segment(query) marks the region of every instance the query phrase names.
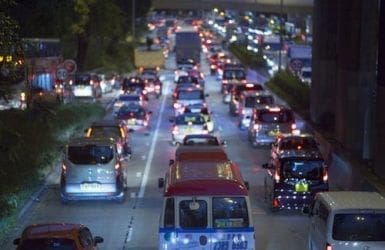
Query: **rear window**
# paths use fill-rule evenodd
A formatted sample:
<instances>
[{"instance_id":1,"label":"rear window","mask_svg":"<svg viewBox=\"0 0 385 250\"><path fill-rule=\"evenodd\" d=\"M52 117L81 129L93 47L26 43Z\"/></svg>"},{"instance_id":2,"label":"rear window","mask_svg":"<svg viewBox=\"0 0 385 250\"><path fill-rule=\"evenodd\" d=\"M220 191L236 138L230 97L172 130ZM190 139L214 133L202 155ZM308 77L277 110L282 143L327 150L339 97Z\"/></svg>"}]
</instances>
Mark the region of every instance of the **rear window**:
<instances>
[{"instance_id":1,"label":"rear window","mask_svg":"<svg viewBox=\"0 0 385 250\"><path fill-rule=\"evenodd\" d=\"M352 241L385 241L385 213L358 213L356 214L337 214L334 216L334 220L332 236L333 240Z\"/></svg>"},{"instance_id":2,"label":"rear window","mask_svg":"<svg viewBox=\"0 0 385 250\"><path fill-rule=\"evenodd\" d=\"M230 228L249 227L249 221L247 205L245 197L214 197L212 202L213 202L212 206L213 212L213 226L216 228Z\"/></svg>"},{"instance_id":3,"label":"rear window","mask_svg":"<svg viewBox=\"0 0 385 250\"><path fill-rule=\"evenodd\" d=\"M115 126L99 126L101 127L96 126L91 128L90 137L121 137L121 132L119 127Z\"/></svg>"},{"instance_id":4,"label":"rear window","mask_svg":"<svg viewBox=\"0 0 385 250\"><path fill-rule=\"evenodd\" d=\"M245 107L251 108L254 107L259 104L264 105L270 105L274 103L274 101L272 96L247 96L245 99Z\"/></svg>"},{"instance_id":5,"label":"rear window","mask_svg":"<svg viewBox=\"0 0 385 250\"><path fill-rule=\"evenodd\" d=\"M322 178L323 174L323 161L313 160L287 160L282 163L282 172L284 179L300 179L315 180L319 180Z\"/></svg>"},{"instance_id":6,"label":"rear window","mask_svg":"<svg viewBox=\"0 0 385 250\"><path fill-rule=\"evenodd\" d=\"M286 123L291 122L294 120L292 112L288 110L275 111L263 110L265 111L261 111L258 116L258 120L261 122L270 123Z\"/></svg>"},{"instance_id":7,"label":"rear window","mask_svg":"<svg viewBox=\"0 0 385 250\"><path fill-rule=\"evenodd\" d=\"M233 79L242 80L246 78L246 74L243 70L239 69L228 69L224 71L223 76L224 79Z\"/></svg>"},{"instance_id":8,"label":"rear window","mask_svg":"<svg viewBox=\"0 0 385 250\"><path fill-rule=\"evenodd\" d=\"M107 164L113 159L114 155L114 150L113 146L107 145L97 145L90 144L82 146L70 146L68 149L68 158L72 163L81 165L92 164Z\"/></svg>"},{"instance_id":9,"label":"rear window","mask_svg":"<svg viewBox=\"0 0 385 250\"><path fill-rule=\"evenodd\" d=\"M200 115L192 115L184 116L186 115L183 115L176 117L175 123L178 125L186 125L190 123L194 125L203 125L205 122L204 118Z\"/></svg>"},{"instance_id":10,"label":"rear window","mask_svg":"<svg viewBox=\"0 0 385 250\"><path fill-rule=\"evenodd\" d=\"M131 101L140 101L140 97L135 95L122 95L124 96L119 96L119 101L122 101L126 102Z\"/></svg>"},{"instance_id":11,"label":"rear window","mask_svg":"<svg viewBox=\"0 0 385 250\"><path fill-rule=\"evenodd\" d=\"M184 100L189 100L204 99L204 95L203 91L199 90L181 90L178 92L177 99Z\"/></svg>"},{"instance_id":12,"label":"rear window","mask_svg":"<svg viewBox=\"0 0 385 250\"><path fill-rule=\"evenodd\" d=\"M43 238L41 239L31 239L23 240L22 244L20 245L18 249L23 250L72 250L77 248L76 244L73 240L69 239L51 238Z\"/></svg>"},{"instance_id":13,"label":"rear window","mask_svg":"<svg viewBox=\"0 0 385 250\"><path fill-rule=\"evenodd\" d=\"M145 118L146 114L145 110L143 108L139 107L132 106L126 105L125 105L121 107L118 112L118 116L128 116L134 118L142 119Z\"/></svg>"},{"instance_id":14,"label":"rear window","mask_svg":"<svg viewBox=\"0 0 385 250\"><path fill-rule=\"evenodd\" d=\"M89 75L77 75L74 82L74 85L90 85L91 80L91 76Z\"/></svg>"},{"instance_id":15,"label":"rear window","mask_svg":"<svg viewBox=\"0 0 385 250\"><path fill-rule=\"evenodd\" d=\"M207 226L207 205L206 201L202 200L184 200L179 203L179 209L180 227L183 228L206 228Z\"/></svg>"},{"instance_id":16,"label":"rear window","mask_svg":"<svg viewBox=\"0 0 385 250\"><path fill-rule=\"evenodd\" d=\"M285 139L287 140L283 139L283 140L280 144L280 149L283 150L300 150L298 149L305 150L318 150L318 147L316 141L311 137L293 137L295 138Z\"/></svg>"}]
</instances>

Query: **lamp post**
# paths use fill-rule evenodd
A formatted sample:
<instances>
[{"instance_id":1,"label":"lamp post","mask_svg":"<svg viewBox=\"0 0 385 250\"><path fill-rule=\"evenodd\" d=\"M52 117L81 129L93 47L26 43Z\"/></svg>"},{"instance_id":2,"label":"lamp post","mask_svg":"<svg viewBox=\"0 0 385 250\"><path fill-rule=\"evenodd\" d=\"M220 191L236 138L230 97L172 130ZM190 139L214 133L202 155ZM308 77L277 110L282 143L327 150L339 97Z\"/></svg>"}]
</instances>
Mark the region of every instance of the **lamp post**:
<instances>
[{"instance_id":1,"label":"lamp post","mask_svg":"<svg viewBox=\"0 0 385 250\"><path fill-rule=\"evenodd\" d=\"M137 0L132 0L132 31L133 41L135 41L135 1Z\"/></svg>"},{"instance_id":2,"label":"lamp post","mask_svg":"<svg viewBox=\"0 0 385 250\"><path fill-rule=\"evenodd\" d=\"M280 43L278 63L278 72L281 71L282 61L282 52L281 52L283 45L282 31L283 27L282 26L283 10L283 0L280 0L280 12L279 29Z\"/></svg>"}]
</instances>

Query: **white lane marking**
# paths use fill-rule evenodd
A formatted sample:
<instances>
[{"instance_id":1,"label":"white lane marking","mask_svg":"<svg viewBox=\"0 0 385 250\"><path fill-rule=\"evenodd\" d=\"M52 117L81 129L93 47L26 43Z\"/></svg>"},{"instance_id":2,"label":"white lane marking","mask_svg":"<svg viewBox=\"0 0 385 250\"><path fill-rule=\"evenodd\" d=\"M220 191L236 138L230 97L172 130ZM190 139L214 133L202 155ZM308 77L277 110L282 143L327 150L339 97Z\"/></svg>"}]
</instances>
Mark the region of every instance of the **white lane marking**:
<instances>
[{"instance_id":1,"label":"white lane marking","mask_svg":"<svg viewBox=\"0 0 385 250\"><path fill-rule=\"evenodd\" d=\"M131 226L128 231L127 237L125 241L125 243L128 243L130 240L131 242L133 229Z\"/></svg>"},{"instance_id":2,"label":"white lane marking","mask_svg":"<svg viewBox=\"0 0 385 250\"><path fill-rule=\"evenodd\" d=\"M142 155L141 158L142 160L146 160L146 155Z\"/></svg>"},{"instance_id":3,"label":"white lane marking","mask_svg":"<svg viewBox=\"0 0 385 250\"><path fill-rule=\"evenodd\" d=\"M141 177L142 175L142 173L141 172L137 172L136 175L136 177Z\"/></svg>"},{"instance_id":4,"label":"white lane marking","mask_svg":"<svg viewBox=\"0 0 385 250\"><path fill-rule=\"evenodd\" d=\"M165 106L166 100L167 99L165 95L163 95L163 97L159 114L154 135L151 142L151 145L146 163L142 181L140 187L138 198L143 198L144 196L145 188L147 184L149 173L151 168L151 164L154 156L155 145L158 135L161 121ZM169 87L170 81L169 83L167 80L167 90Z\"/></svg>"}]
</instances>

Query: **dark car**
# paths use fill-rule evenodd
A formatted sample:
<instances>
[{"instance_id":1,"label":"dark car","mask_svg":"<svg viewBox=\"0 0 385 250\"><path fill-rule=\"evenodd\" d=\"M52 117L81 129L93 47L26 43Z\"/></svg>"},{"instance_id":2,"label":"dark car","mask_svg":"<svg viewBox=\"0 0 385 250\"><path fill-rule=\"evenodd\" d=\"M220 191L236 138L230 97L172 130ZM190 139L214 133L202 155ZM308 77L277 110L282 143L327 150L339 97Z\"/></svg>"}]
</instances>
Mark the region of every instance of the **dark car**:
<instances>
[{"instance_id":1,"label":"dark car","mask_svg":"<svg viewBox=\"0 0 385 250\"><path fill-rule=\"evenodd\" d=\"M87 137L101 137L114 138L117 144L117 151L121 156L131 158L132 154L131 141L130 136L127 129L125 124L118 120L114 120L99 120L92 123L90 127L85 130Z\"/></svg>"},{"instance_id":2,"label":"dark car","mask_svg":"<svg viewBox=\"0 0 385 250\"><path fill-rule=\"evenodd\" d=\"M13 243L17 246L16 250L35 250L58 249L85 250L92 250L97 249L97 244L101 243L104 241L102 237L98 236L93 237L89 228L82 224L62 223L45 223L43 224L35 224L27 226L23 231L21 237L14 240Z\"/></svg>"},{"instance_id":3,"label":"dark car","mask_svg":"<svg viewBox=\"0 0 385 250\"><path fill-rule=\"evenodd\" d=\"M151 111L147 111L146 108L140 105L133 103L131 104L125 105L120 108L117 114L116 118L124 123L126 127L129 131L142 131L146 134L149 134L150 130L150 116L152 112Z\"/></svg>"},{"instance_id":4,"label":"dark car","mask_svg":"<svg viewBox=\"0 0 385 250\"><path fill-rule=\"evenodd\" d=\"M267 170L264 182L265 199L270 209L274 211L281 209L300 209L311 204L316 193L326 191L328 191L328 168L316 143L313 137L309 135L298 135L286 134L278 137L276 141L273 145L270 162L262 166Z\"/></svg>"},{"instance_id":5,"label":"dark car","mask_svg":"<svg viewBox=\"0 0 385 250\"><path fill-rule=\"evenodd\" d=\"M122 83L122 92L125 93L133 93L142 94L148 101L148 96L147 96L145 91L146 83L144 79L142 77L138 76L134 76L134 77L125 78Z\"/></svg>"}]
</instances>

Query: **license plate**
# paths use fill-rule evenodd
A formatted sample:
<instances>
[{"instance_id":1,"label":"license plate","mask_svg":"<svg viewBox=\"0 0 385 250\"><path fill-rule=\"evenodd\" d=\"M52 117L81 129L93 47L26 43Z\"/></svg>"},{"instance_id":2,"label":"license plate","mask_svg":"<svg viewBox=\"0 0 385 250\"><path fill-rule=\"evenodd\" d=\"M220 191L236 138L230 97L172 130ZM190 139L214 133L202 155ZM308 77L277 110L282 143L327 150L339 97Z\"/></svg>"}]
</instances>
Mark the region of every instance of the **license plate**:
<instances>
[{"instance_id":1,"label":"license plate","mask_svg":"<svg viewBox=\"0 0 385 250\"><path fill-rule=\"evenodd\" d=\"M299 182L295 184L295 191L298 192L308 192L309 188L309 187L308 183Z\"/></svg>"},{"instance_id":2,"label":"license plate","mask_svg":"<svg viewBox=\"0 0 385 250\"><path fill-rule=\"evenodd\" d=\"M99 191L101 187L101 184L97 183L84 183L80 185L81 190L84 191Z\"/></svg>"}]
</instances>

